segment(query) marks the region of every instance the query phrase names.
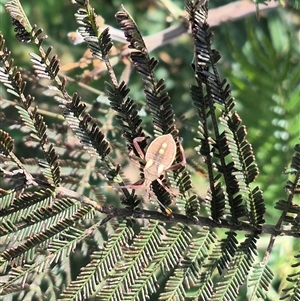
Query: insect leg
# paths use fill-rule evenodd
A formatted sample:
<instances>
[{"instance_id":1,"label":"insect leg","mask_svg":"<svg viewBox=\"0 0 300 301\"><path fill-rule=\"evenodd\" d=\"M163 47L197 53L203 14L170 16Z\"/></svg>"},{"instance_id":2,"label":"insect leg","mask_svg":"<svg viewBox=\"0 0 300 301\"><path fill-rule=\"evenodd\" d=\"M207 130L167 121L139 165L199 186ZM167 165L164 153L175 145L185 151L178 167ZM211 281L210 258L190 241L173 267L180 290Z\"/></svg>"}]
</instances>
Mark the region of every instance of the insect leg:
<instances>
[{"instance_id":1,"label":"insect leg","mask_svg":"<svg viewBox=\"0 0 300 301\"><path fill-rule=\"evenodd\" d=\"M178 169L186 165L186 157L184 151L184 150L181 144L179 145L181 157L181 162L179 162L171 166L167 169L167 171L174 170Z\"/></svg>"},{"instance_id":2,"label":"insect leg","mask_svg":"<svg viewBox=\"0 0 300 301\"><path fill-rule=\"evenodd\" d=\"M172 212L172 210L163 204L156 198L157 201L161 208L162 210L162 208L164 209L164 213L169 217L173 217Z\"/></svg>"},{"instance_id":3,"label":"insect leg","mask_svg":"<svg viewBox=\"0 0 300 301\"><path fill-rule=\"evenodd\" d=\"M171 188L169 188L163 183L161 179L157 179L157 181L169 194L173 197L177 196L169 189Z\"/></svg>"},{"instance_id":4,"label":"insect leg","mask_svg":"<svg viewBox=\"0 0 300 301\"><path fill-rule=\"evenodd\" d=\"M134 147L142 160L145 160L145 155L139 144L141 142L147 138L145 137L137 137L133 139L133 143Z\"/></svg>"},{"instance_id":5,"label":"insect leg","mask_svg":"<svg viewBox=\"0 0 300 301\"><path fill-rule=\"evenodd\" d=\"M135 164L137 166L141 168L142 168L145 163L144 159L137 156L136 155L132 149L129 154L129 158L131 162Z\"/></svg>"},{"instance_id":6,"label":"insect leg","mask_svg":"<svg viewBox=\"0 0 300 301\"><path fill-rule=\"evenodd\" d=\"M169 217L173 217L172 212L172 210L168 207L163 204L155 195L150 189L151 188L147 188L147 192L150 198L152 195L156 200L159 205L161 210ZM157 180L161 186L162 186L169 192L172 196L173 194L169 188L165 186L161 180L159 179L157 179Z\"/></svg>"}]
</instances>

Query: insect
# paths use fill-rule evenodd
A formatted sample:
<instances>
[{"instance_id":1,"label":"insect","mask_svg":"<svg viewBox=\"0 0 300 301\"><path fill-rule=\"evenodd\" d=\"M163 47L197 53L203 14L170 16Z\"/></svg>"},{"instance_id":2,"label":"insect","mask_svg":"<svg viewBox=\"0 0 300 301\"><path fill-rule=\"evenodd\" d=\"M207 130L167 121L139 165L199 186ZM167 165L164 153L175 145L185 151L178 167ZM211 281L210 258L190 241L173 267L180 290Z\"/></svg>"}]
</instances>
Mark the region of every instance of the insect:
<instances>
[{"instance_id":1,"label":"insect","mask_svg":"<svg viewBox=\"0 0 300 301\"><path fill-rule=\"evenodd\" d=\"M151 185L154 180L158 181L161 186L168 192L172 195L174 195L168 187L164 184L160 178L166 171L175 170L185 165L186 163L186 159L183 148L180 143L180 151L182 159L181 162L173 164L176 156L177 148L176 144L171 134L165 134L154 139L149 145L147 149L145 155L140 146L141 142L147 138L145 137L137 137L133 139L133 143L134 147L138 154L140 158L145 164L143 169L144 175L143 183L139 183L140 181L134 184L123 186L118 187L121 188L136 188L145 187L148 195L153 196L153 192L151 190ZM156 198L161 207L164 208L166 214L170 216L172 215L171 210L164 205ZM139 163L132 159L133 162L138 164Z\"/></svg>"}]
</instances>

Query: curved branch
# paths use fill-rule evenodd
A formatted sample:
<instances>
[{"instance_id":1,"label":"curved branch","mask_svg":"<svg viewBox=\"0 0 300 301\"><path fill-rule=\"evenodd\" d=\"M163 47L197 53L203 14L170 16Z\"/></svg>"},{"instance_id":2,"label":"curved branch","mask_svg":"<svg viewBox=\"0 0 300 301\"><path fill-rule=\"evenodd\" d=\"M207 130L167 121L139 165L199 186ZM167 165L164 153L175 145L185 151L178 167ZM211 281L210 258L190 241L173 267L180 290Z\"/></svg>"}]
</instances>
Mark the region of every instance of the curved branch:
<instances>
[{"instance_id":1,"label":"curved branch","mask_svg":"<svg viewBox=\"0 0 300 301\"><path fill-rule=\"evenodd\" d=\"M233 224L225 219L220 219L220 223L217 223L208 217L201 216L197 216L197 219L192 219L187 216L182 214L172 213L172 217L163 214L156 211L144 210L143 209L135 210L128 208L117 208L111 205L101 205L96 201L64 187L58 187L56 191L58 196L63 197L70 197L75 199L84 204L94 207L97 211L107 215L101 223L102 225L110 219L118 217L140 219L158 220L164 222L172 222L173 224L180 223L187 225L191 225L203 227L218 228L251 232L261 231L262 234L270 234L276 236L285 236L298 237L300 236L299 232L293 231L293 226L284 226L280 229L277 229L275 225L264 224L261 229L258 229L246 222L241 222L238 226Z\"/></svg>"},{"instance_id":2,"label":"curved branch","mask_svg":"<svg viewBox=\"0 0 300 301\"><path fill-rule=\"evenodd\" d=\"M241 0L216 8L209 10L208 22L212 28L213 27L218 26L224 23L232 22L256 13L256 7L252 1L246 0ZM183 23L181 24L172 26L162 31L149 36L144 39L147 46L149 52L161 46L169 43L178 38L185 33L190 33L190 29ZM259 12L264 12L278 8L280 6L279 2L274 2L274 1L266 5L259 5Z\"/></svg>"},{"instance_id":3,"label":"curved branch","mask_svg":"<svg viewBox=\"0 0 300 301\"><path fill-rule=\"evenodd\" d=\"M253 2L248 0L241 0L216 8L210 10L208 18L208 22L212 28L213 27L218 26L224 23L232 22L242 18L244 18L257 12L257 8ZM189 33L189 29L186 22L182 22L182 23L178 25L174 25L166 29L154 34L145 37L144 40L146 45L149 52L161 46L169 43L175 40L185 33ZM110 34L112 39L119 42L126 43L126 40L122 31L111 26L108 26ZM272 1L267 5L258 4L258 8L261 13L276 9L280 6L279 2Z\"/></svg>"}]
</instances>

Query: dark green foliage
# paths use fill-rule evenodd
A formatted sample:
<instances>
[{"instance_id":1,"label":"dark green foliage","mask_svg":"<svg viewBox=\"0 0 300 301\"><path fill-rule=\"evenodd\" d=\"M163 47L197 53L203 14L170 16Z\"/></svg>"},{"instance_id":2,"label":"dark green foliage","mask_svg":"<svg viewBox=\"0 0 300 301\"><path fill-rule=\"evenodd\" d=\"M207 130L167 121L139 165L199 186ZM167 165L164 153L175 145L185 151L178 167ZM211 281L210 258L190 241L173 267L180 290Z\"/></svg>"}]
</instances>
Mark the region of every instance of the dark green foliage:
<instances>
[{"instance_id":1,"label":"dark green foliage","mask_svg":"<svg viewBox=\"0 0 300 301\"><path fill-rule=\"evenodd\" d=\"M174 100L167 91L167 79L158 76L159 61L150 55L146 41L134 20L124 7L114 15L128 43L129 51L121 52L133 66L143 87L140 99L135 99L125 81L118 82L112 56L115 47L110 29L100 27L95 8L88 0L74 0L77 10L75 17L79 26L78 30L94 59L98 59L108 72L105 82L106 96L91 106L85 93L89 86L75 81L77 91L73 93L70 78L60 76L63 69L58 55L53 53L55 48L45 46L47 36L35 25L31 25L19 1L11 0L4 6L11 17L17 40L21 43L34 45L37 53L30 54L34 75L14 66L10 51L5 46L4 36L0 35L0 82L14 98L9 107L19 118L11 123L19 130L24 151L30 148L31 154L20 155L12 127L8 126L10 118L6 112L5 100L0 105L4 115L0 133L0 298L26 300L239 300L248 296L250 300L267 299L269 288L273 280L278 278L270 260L277 235L284 234L299 238L299 206L295 200L300 190L300 146L296 143L290 165L285 172L289 177L285 187L287 198L277 200L275 207L281 215L270 225L264 223L268 208L257 178L259 170L245 125L237 111L239 107L231 96L231 86L222 77L217 64L221 58L221 53L212 47L212 34L208 22L208 2L187 0L186 7L194 48L194 59L191 70L195 80L188 79L190 97L183 112L195 111L190 123L185 129L180 125L181 120L177 115L181 94ZM125 163L136 163L140 170L140 184L144 181L144 169L152 166L135 147L135 137L145 137L140 144L141 150L145 155L150 140L171 133L176 145L174 164L182 162L181 143L191 144L195 149L194 155L186 151L187 164L173 170L167 170L165 175L151 183L151 198L157 200L161 213L151 208L148 200L150 196L138 197L135 190L129 191L133 169L124 169ZM299 254L295 253L285 280L293 285L283 289L282 299L298 300L299 292ZM31 82L51 94L53 121L48 114L37 106L38 98L28 93ZM203 169L207 174L208 189L204 199L196 192L194 178L204 174ZM184 130L190 135L181 142L179 134ZM268 239L268 246L260 247L259 239ZM260 49L252 35L250 41L253 48ZM157 170L164 168L163 162L155 162ZM286 63L284 73L287 77L290 64ZM270 86L270 79L264 79L263 83ZM111 193L111 187L120 193ZM43 87L41 78L48 83ZM172 206L174 213L166 206ZM246 62L250 71L252 66Z\"/></svg>"},{"instance_id":2,"label":"dark green foliage","mask_svg":"<svg viewBox=\"0 0 300 301\"><path fill-rule=\"evenodd\" d=\"M133 149L133 139L136 137L140 137L144 136L143 130L141 126L142 121L138 114L137 106L131 98L127 97L129 90L123 82L116 88L111 85L108 82L106 88L111 107L116 113L116 117L122 130L123 135L127 142L130 146L130 149Z\"/></svg>"},{"instance_id":3,"label":"dark green foliage","mask_svg":"<svg viewBox=\"0 0 300 301\"><path fill-rule=\"evenodd\" d=\"M264 298L265 294L264 290L268 285L268 284L274 276L272 272L269 268L269 267L260 263L256 264L252 267L252 274L250 278L249 279L249 287L256 286L253 290L253 294L250 298L254 298L254 291L256 294L257 298Z\"/></svg>"},{"instance_id":4,"label":"dark green foliage","mask_svg":"<svg viewBox=\"0 0 300 301\"><path fill-rule=\"evenodd\" d=\"M144 90L148 106L151 114L154 131L157 136L167 133L177 134L174 123L174 115L170 103L170 99L168 95L165 91L164 79L157 80L154 74L154 70L158 62L154 58L150 58L146 46L140 33L131 17L125 9L115 15L116 17L129 43L130 43L129 48L136 49L131 54L131 58L136 69L141 76L144 82Z\"/></svg>"},{"instance_id":5,"label":"dark green foliage","mask_svg":"<svg viewBox=\"0 0 300 301\"><path fill-rule=\"evenodd\" d=\"M194 5L191 1L187 6L192 26L192 32L195 43L195 60L194 64L195 76L199 84L199 88L192 88L192 98L196 107L200 120L199 130L201 135L200 140L200 152L206 159L209 176L214 181L210 181L212 196L212 208L213 218L217 221L223 214L226 204L226 200L228 201L232 216L232 222L237 224L239 219L249 216L258 215L255 219L259 221L259 224L253 220L257 226L264 221L262 217L265 211L262 197L258 197L258 194L253 195L253 191L249 185L253 182L258 173L253 154L252 147L246 139L245 127L241 124L241 120L237 113L233 112L234 104L229 92L229 86L225 80L221 80L215 65L219 57L214 49L211 49L211 34L208 30L210 26L206 23L207 11L194 10ZM226 194L219 182L222 176L226 185ZM213 136L210 131L209 126L209 118L213 125ZM222 110L222 115L217 119L216 111ZM220 132L219 123L223 126L224 130ZM216 167L219 173L215 175L214 167ZM248 211L250 208L253 210L250 215Z\"/></svg>"}]
</instances>

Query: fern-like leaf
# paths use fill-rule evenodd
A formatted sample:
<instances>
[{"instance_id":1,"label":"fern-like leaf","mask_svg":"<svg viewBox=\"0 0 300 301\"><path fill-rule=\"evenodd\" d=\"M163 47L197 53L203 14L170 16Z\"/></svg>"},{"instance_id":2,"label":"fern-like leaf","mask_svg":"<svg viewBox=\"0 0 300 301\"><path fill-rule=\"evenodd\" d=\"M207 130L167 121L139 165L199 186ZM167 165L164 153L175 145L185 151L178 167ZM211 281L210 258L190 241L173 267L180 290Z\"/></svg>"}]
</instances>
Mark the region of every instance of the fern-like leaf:
<instances>
[{"instance_id":1,"label":"fern-like leaf","mask_svg":"<svg viewBox=\"0 0 300 301\"><path fill-rule=\"evenodd\" d=\"M112 279L106 284L98 294L100 298L114 299L119 298L125 293L129 295L136 294L135 290L133 287L140 274L145 273L145 268L151 264L151 261L156 253L161 242L161 237L163 233L163 230L160 224L156 222L152 222L147 228L143 228L138 236L133 240L133 244L124 253L124 257L115 268L115 271L111 271L111 275ZM148 279L151 279L153 271L149 270ZM116 284L113 288L110 283L111 281ZM149 287L149 282L144 284Z\"/></svg>"},{"instance_id":2,"label":"fern-like leaf","mask_svg":"<svg viewBox=\"0 0 300 301\"><path fill-rule=\"evenodd\" d=\"M9 156L12 151L13 151L14 143L12 137L10 137L8 133L2 130L0 130L0 150L2 154L3 152L5 156Z\"/></svg>"},{"instance_id":3,"label":"fern-like leaf","mask_svg":"<svg viewBox=\"0 0 300 301\"><path fill-rule=\"evenodd\" d=\"M38 77L41 78L51 79L55 79L60 69L60 64L56 54L50 59L49 60L49 56L52 50L52 47L49 47L43 57L33 53L30 54L32 58L31 57L32 64L33 62L33 67Z\"/></svg>"},{"instance_id":4,"label":"fern-like leaf","mask_svg":"<svg viewBox=\"0 0 300 301\"><path fill-rule=\"evenodd\" d=\"M0 80L5 82L3 83L9 86L8 87L20 100L22 107L18 106L17 107L20 117L31 133L31 138L39 142L41 147L44 152L47 164L45 165L45 169L42 169L51 184L55 183L55 187L59 184L60 180L60 174L57 157L54 149L52 145L48 147L47 142L48 142L47 133L47 127L41 115L37 113L37 108L34 108L31 112L30 107L33 99L29 94L27 97L23 94L26 84L23 80L21 74L17 69L12 67L12 63L9 60L9 55L8 50L0 54L0 59L3 63L5 67L0 72ZM50 174L47 170L51 171L55 171L54 173L50 172ZM27 175L27 183L28 181L29 174ZM23 166L16 162L19 166ZM15 162L16 160L15 156L14 158Z\"/></svg>"},{"instance_id":5,"label":"fern-like leaf","mask_svg":"<svg viewBox=\"0 0 300 301\"><path fill-rule=\"evenodd\" d=\"M250 217L255 226L261 225L264 221L263 216L265 212L262 195L253 195L253 191L249 185L256 177L258 172L251 145L246 139L246 131L237 113L233 112L234 102L230 95L230 88L225 79L221 81L218 71L215 65L220 56L215 50L211 49L211 35L207 21L207 4L203 4L199 1L187 1L187 8L190 15L190 20L192 28L192 33L195 43L195 74L198 84L198 88L193 87L191 91L193 100L197 110L201 122L199 128L200 139L201 145L199 149L200 154L205 157L206 163L208 167L208 174L210 181L210 187L213 198L212 209L213 218L217 221L223 211L226 201L228 202L233 223L239 223L239 220ZM216 188L215 185L216 179L222 177L226 186L226 200L219 204L214 201ZM222 132L218 124L219 120L224 128ZM211 119L212 129L213 136L211 133L209 118ZM219 109L222 111L222 116L218 119ZM217 167L218 173L213 170L213 166ZM217 212L215 208L219 208Z\"/></svg>"},{"instance_id":6,"label":"fern-like leaf","mask_svg":"<svg viewBox=\"0 0 300 301\"><path fill-rule=\"evenodd\" d=\"M134 233L132 228L125 223L122 223L111 236L101 251L97 251L92 254L92 260L87 266L83 268L76 280L71 282L70 284L60 296L61 300L75 300L79 301L82 300L83 296L92 295L98 292L98 294L102 293L103 280L107 277L120 259L124 258L124 249L120 246L127 244L132 240Z\"/></svg>"},{"instance_id":7,"label":"fern-like leaf","mask_svg":"<svg viewBox=\"0 0 300 301\"><path fill-rule=\"evenodd\" d=\"M140 137L144 136L142 127L141 126L142 121L138 114L138 110L136 105L132 99L127 96L130 90L126 87L125 83L121 83L118 87L114 87L114 86L107 83L106 88L110 102L112 109L116 111L116 117L118 120L123 132L123 135L127 141L130 147L130 149L134 149L133 142L133 138Z\"/></svg>"},{"instance_id":8,"label":"fern-like leaf","mask_svg":"<svg viewBox=\"0 0 300 301\"><path fill-rule=\"evenodd\" d=\"M287 182L286 187L287 191L294 194L299 193L300 189L300 144L296 144L294 148L295 153L292 159L291 165L290 169L293 170L293 174L295 174L295 178L293 182L289 181Z\"/></svg>"},{"instance_id":9,"label":"fern-like leaf","mask_svg":"<svg viewBox=\"0 0 300 301\"><path fill-rule=\"evenodd\" d=\"M159 136L163 134L170 133L175 137L177 136L178 131L175 125L175 116L170 102L170 98L165 90L165 84L163 79L157 80L154 73L157 62L154 58L150 58L144 41L133 19L123 6L121 11L116 14L116 18L122 29L128 42L130 43L129 48L135 49L136 51L131 52L131 59L139 74L141 75L144 82L144 92L146 96L147 104L150 110L155 136ZM188 172L184 172L184 167L181 171L174 172L175 181L179 184L180 192L183 194L191 188L191 183ZM176 139L177 147L176 161L179 162L180 158L179 141ZM160 189L155 181L153 184L153 190L159 191ZM159 196L160 201L164 204L168 204L170 202L164 203ZM183 177L185 181L182 181Z\"/></svg>"},{"instance_id":10,"label":"fern-like leaf","mask_svg":"<svg viewBox=\"0 0 300 301\"><path fill-rule=\"evenodd\" d=\"M202 229L193 239L190 243L189 250L187 254L185 254L184 259L181 263L180 267L175 270L173 276L171 276L166 287L165 292L160 295L162 300L167 300L173 297L177 294L181 296L180 300L188 300L194 298L201 295L201 293L199 290L204 284L209 282L207 278L203 279L201 272L205 263L205 258L207 258L209 251L213 247L216 242L216 235L207 229Z\"/></svg>"},{"instance_id":11,"label":"fern-like leaf","mask_svg":"<svg viewBox=\"0 0 300 301\"><path fill-rule=\"evenodd\" d=\"M256 298L259 298L266 299L266 292L274 276L272 272L268 266L265 264L259 263L254 265L252 269L252 273L249 279L249 282L248 287L252 287L253 288L251 296L248 300L256 300Z\"/></svg>"},{"instance_id":12,"label":"fern-like leaf","mask_svg":"<svg viewBox=\"0 0 300 301\"><path fill-rule=\"evenodd\" d=\"M21 241L17 246L9 248L0 254L0 265L9 261L11 262L12 266L17 263L22 255L26 254L25 258L26 262L31 262L37 256L37 252L36 248L44 248L54 239L61 233L69 229L74 223L86 218L91 218L91 207L86 206L82 207L69 218L65 218L54 223L52 222L47 229L38 233L34 234L30 233L32 235L23 242ZM25 264L23 269L19 270L12 269L9 273L11 280L6 283L2 288L5 289L15 282L19 279L25 276L29 272L25 270L31 267ZM47 214L51 214L49 210ZM18 271L15 275L14 271Z\"/></svg>"},{"instance_id":13,"label":"fern-like leaf","mask_svg":"<svg viewBox=\"0 0 300 301\"><path fill-rule=\"evenodd\" d=\"M280 298L280 300L284 300L286 299L294 301L298 300L300 295L300 288L299 277L300 273L299 270L292 274L288 275L286 279L291 284L289 287L283 288L282 292L285 294ZM291 266L295 268L300 266L299 262L300 255L299 253L294 256L294 257L299 261Z\"/></svg>"},{"instance_id":14,"label":"fern-like leaf","mask_svg":"<svg viewBox=\"0 0 300 301\"><path fill-rule=\"evenodd\" d=\"M71 102L66 104L65 105L63 99L61 102L61 106L63 110L63 114L70 126L82 143L85 149L92 155L96 155L102 160L109 154L110 150L109 144L102 133L97 124L93 122L89 114L83 113L85 106L81 101L80 97L74 94Z\"/></svg>"},{"instance_id":15,"label":"fern-like leaf","mask_svg":"<svg viewBox=\"0 0 300 301\"><path fill-rule=\"evenodd\" d=\"M253 265L254 259L253 255L257 254L256 253L255 245L257 238L255 235L250 235L237 249L230 263L223 280L216 285L215 289L215 293L212 299L215 301L220 300L224 300L232 298L236 298L238 296L240 287L243 285L252 265Z\"/></svg>"},{"instance_id":16,"label":"fern-like leaf","mask_svg":"<svg viewBox=\"0 0 300 301\"><path fill-rule=\"evenodd\" d=\"M157 81L153 72L158 62L154 58L150 58L146 48L146 46L140 33L134 21L127 11L123 7L122 11L118 12L116 15L117 20L121 26L121 28L124 32L125 36L130 44L130 48L137 50L131 53L131 58L135 67L142 77L145 83L144 90L149 108L152 116L154 129L156 135L159 136L168 133L178 134L174 122L174 115L168 94L165 91L165 85L163 79Z\"/></svg>"},{"instance_id":17,"label":"fern-like leaf","mask_svg":"<svg viewBox=\"0 0 300 301\"><path fill-rule=\"evenodd\" d=\"M20 32L20 31L23 32L21 36L23 37L26 31L27 35L30 31L31 33L32 28L20 3L19 0L9 0L5 5L5 7L8 12L11 16L11 17L19 23L16 24L18 27L17 34L21 33ZM27 39L24 40L27 41Z\"/></svg>"}]
</instances>

